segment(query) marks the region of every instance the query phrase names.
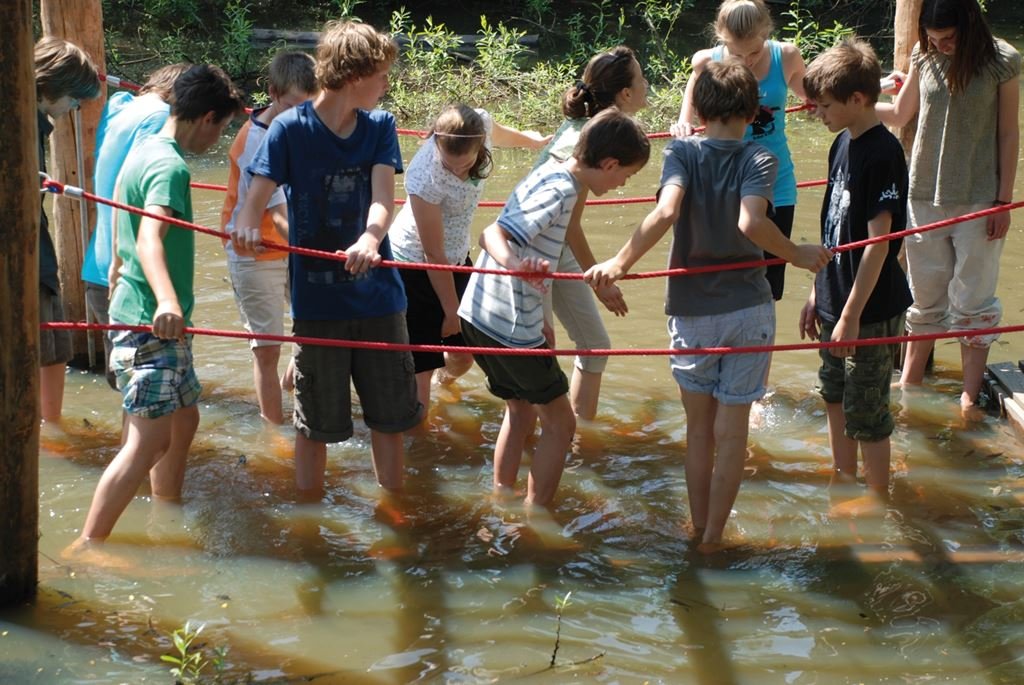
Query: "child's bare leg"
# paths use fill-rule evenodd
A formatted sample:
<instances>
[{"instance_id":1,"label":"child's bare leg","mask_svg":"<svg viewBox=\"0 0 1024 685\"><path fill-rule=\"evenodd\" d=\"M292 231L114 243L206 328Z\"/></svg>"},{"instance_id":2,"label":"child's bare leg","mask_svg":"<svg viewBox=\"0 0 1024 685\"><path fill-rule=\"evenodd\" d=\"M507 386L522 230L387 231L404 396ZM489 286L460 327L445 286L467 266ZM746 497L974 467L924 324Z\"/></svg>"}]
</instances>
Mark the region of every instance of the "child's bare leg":
<instances>
[{"instance_id":1,"label":"child's bare leg","mask_svg":"<svg viewBox=\"0 0 1024 685\"><path fill-rule=\"evenodd\" d=\"M473 364L473 359L472 355L460 353L446 352L444 356L445 360L445 366L438 370L438 379L439 383L446 385L450 384L470 370Z\"/></svg>"},{"instance_id":2,"label":"child's bare leg","mask_svg":"<svg viewBox=\"0 0 1024 685\"><path fill-rule=\"evenodd\" d=\"M963 377L963 391L961 397L961 406L965 409L973 407L976 403L981 389L989 351L989 347L975 347L961 344L962 373Z\"/></svg>"},{"instance_id":3,"label":"child's bare leg","mask_svg":"<svg viewBox=\"0 0 1024 685\"><path fill-rule=\"evenodd\" d=\"M53 364L46 366L40 367L39 377L40 385L40 402L41 418L48 423L59 422L61 418L65 381L66 364Z\"/></svg>"},{"instance_id":4,"label":"child's bare leg","mask_svg":"<svg viewBox=\"0 0 1024 685\"><path fill-rule=\"evenodd\" d=\"M703 539L703 543L717 543L721 541L723 531L736 499L742 478L747 451L748 425L750 408L749 404L728 405L719 404L715 413L714 424L715 454L708 509L707 525Z\"/></svg>"},{"instance_id":5,"label":"child's bare leg","mask_svg":"<svg viewBox=\"0 0 1024 685\"><path fill-rule=\"evenodd\" d=\"M173 413L153 419L129 415L126 422L127 435L123 446L102 474L92 501L81 535L83 540L102 540L108 537L117 520L131 501L152 466L170 443Z\"/></svg>"},{"instance_id":6,"label":"child's bare leg","mask_svg":"<svg viewBox=\"0 0 1024 685\"><path fill-rule=\"evenodd\" d=\"M533 405L541 421L541 434L536 446L530 469L526 502L528 504L546 505L553 499L564 468L565 458L575 432L576 421L572 406L567 396L563 395L544 405Z\"/></svg>"},{"instance_id":7,"label":"child's bare leg","mask_svg":"<svg viewBox=\"0 0 1024 685\"><path fill-rule=\"evenodd\" d=\"M495 447L493 484L495 491L500 491L504 488L514 489L522 456L527 438L533 433L537 416L535 407L525 400L507 400L506 409Z\"/></svg>"},{"instance_id":8,"label":"child's bare leg","mask_svg":"<svg viewBox=\"0 0 1024 685\"><path fill-rule=\"evenodd\" d=\"M398 491L402 489L403 475L404 449L403 433L384 433L380 431L371 429L371 440L373 464L378 483L387 490Z\"/></svg>"},{"instance_id":9,"label":"child's bare leg","mask_svg":"<svg viewBox=\"0 0 1024 685\"><path fill-rule=\"evenodd\" d=\"M918 385L922 384L928 360L934 346L934 341L927 340L908 341L900 381L901 385Z\"/></svg>"},{"instance_id":10,"label":"child's bare leg","mask_svg":"<svg viewBox=\"0 0 1024 685\"><path fill-rule=\"evenodd\" d=\"M272 424L279 425L284 423L281 389L278 373L278 367L281 348L279 344L253 347L253 372L257 398L260 409L261 417Z\"/></svg>"},{"instance_id":11,"label":"child's bare leg","mask_svg":"<svg viewBox=\"0 0 1024 685\"><path fill-rule=\"evenodd\" d=\"M691 522L695 529L702 530L707 527L707 522L715 444L714 439L714 424L717 402L711 395L697 393L680 390L686 418L686 432L687 446L684 464L687 490L691 515Z\"/></svg>"},{"instance_id":12,"label":"child's bare leg","mask_svg":"<svg viewBox=\"0 0 1024 685\"><path fill-rule=\"evenodd\" d=\"M890 437L881 440L872 442L860 441L860 447L864 462L864 470L866 483L874 492L884 499L888 499L888 490L890 474L891 448Z\"/></svg>"},{"instance_id":13,"label":"child's bare leg","mask_svg":"<svg viewBox=\"0 0 1024 685\"><path fill-rule=\"evenodd\" d=\"M151 491L154 497L171 500L180 499L184 480L187 457L200 421L198 405L177 409L171 416L172 420L170 442L165 452L158 459L149 472Z\"/></svg>"},{"instance_id":14,"label":"child's bare leg","mask_svg":"<svg viewBox=\"0 0 1024 685\"><path fill-rule=\"evenodd\" d=\"M283 391L288 392L292 392L294 389L294 378L295 368L294 355L289 357L289 361L285 371L280 378L280 386Z\"/></svg>"},{"instance_id":15,"label":"child's bare leg","mask_svg":"<svg viewBox=\"0 0 1024 685\"><path fill-rule=\"evenodd\" d=\"M578 418L590 421L596 417L602 379L602 373L588 372L575 367L571 378L570 391L571 404L575 414Z\"/></svg>"},{"instance_id":16,"label":"child's bare leg","mask_svg":"<svg viewBox=\"0 0 1024 685\"><path fill-rule=\"evenodd\" d=\"M417 398L424 408L424 422L430 414L431 383L434 371L434 369L417 373L415 375L417 390Z\"/></svg>"},{"instance_id":17,"label":"child's bare leg","mask_svg":"<svg viewBox=\"0 0 1024 685\"><path fill-rule=\"evenodd\" d=\"M323 496L326 464L326 443L315 441L303 435L301 431L296 431L295 448L295 480L300 499L318 499Z\"/></svg>"},{"instance_id":18,"label":"child's bare leg","mask_svg":"<svg viewBox=\"0 0 1024 685\"><path fill-rule=\"evenodd\" d=\"M857 475L857 464L858 442L845 435L846 421L841 403L826 403L826 409L829 440L834 462L832 482L854 482Z\"/></svg>"}]
</instances>

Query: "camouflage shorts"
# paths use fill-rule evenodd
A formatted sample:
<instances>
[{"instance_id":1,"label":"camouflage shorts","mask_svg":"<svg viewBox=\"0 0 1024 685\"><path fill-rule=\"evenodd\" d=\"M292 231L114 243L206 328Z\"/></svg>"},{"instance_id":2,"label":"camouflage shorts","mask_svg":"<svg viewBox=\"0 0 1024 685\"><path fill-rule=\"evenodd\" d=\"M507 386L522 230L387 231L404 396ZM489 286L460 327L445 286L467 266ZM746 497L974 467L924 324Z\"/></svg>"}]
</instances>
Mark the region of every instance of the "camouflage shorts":
<instances>
[{"instance_id":1,"label":"camouflage shorts","mask_svg":"<svg viewBox=\"0 0 1024 685\"><path fill-rule=\"evenodd\" d=\"M820 349L822 364L819 370L819 392L826 403L842 405L846 421L846 436L857 441L874 442L885 439L894 431L894 420L889 407L894 355L898 346L892 345L856 346L854 357L836 358L826 348ZM898 336L903 334L905 317L901 314L889 320L861 326L860 339ZM830 341L834 325L823 321L821 325L821 341Z\"/></svg>"}]
</instances>

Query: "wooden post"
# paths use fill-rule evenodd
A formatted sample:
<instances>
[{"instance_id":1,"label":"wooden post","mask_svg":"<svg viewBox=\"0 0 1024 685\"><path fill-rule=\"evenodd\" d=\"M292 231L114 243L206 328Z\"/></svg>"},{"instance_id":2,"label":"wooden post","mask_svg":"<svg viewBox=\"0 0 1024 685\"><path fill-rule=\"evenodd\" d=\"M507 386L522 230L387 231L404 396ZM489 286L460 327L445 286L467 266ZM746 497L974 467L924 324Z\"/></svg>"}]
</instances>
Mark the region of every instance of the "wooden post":
<instances>
[{"instance_id":1,"label":"wooden post","mask_svg":"<svg viewBox=\"0 0 1024 685\"><path fill-rule=\"evenodd\" d=\"M32 3L28 0L13 0L5 4L4 40L0 41L0 116L5 131L0 137L0 193L6 218L0 222L0 606L15 606L35 597L38 575L38 455L39 433L38 383L39 372L38 241L40 202L37 148L38 133L32 33Z\"/></svg>"},{"instance_id":2,"label":"wooden post","mask_svg":"<svg viewBox=\"0 0 1024 685\"><path fill-rule=\"evenodd\" d=\"M909 72L911 52L919 40L918 24L923 0L897 0L894 24L894 68L905 73ZM909 156L916 130L916 115L908 124L901 129L894 131L899 138L905 150Z\"/></svg>"},{"instance_id":3,"label":"wooden post","mask_svg":"<svg viewBox=\"0 0 1024 685\"><path fill-rule=\"evenodd\" d=\"M81 243L81 203L62 199L53 203L51 230L57 257L65 318L69 321L85 321L84 284L81 278L81 267L86 246ZM51 163L48 167L49 172L56 180L92 191L95 156L94 151L96 134L105 100L106 87L103 83L100 98L81 103L82 130L80 134L84 164L84 178L79 177L76 153L73 117L69 115L55 122L55 129L50 138ZM101 3L76 0L41 0L41 22L44 34L66 39L84 50L93 60L99 70L105 72L104 38ZM83 368L88 365L86 333L78 332L73 337L74 365ZM87 202L89 230L95 225L95 206Z\"/></svg>"}]
</instances>

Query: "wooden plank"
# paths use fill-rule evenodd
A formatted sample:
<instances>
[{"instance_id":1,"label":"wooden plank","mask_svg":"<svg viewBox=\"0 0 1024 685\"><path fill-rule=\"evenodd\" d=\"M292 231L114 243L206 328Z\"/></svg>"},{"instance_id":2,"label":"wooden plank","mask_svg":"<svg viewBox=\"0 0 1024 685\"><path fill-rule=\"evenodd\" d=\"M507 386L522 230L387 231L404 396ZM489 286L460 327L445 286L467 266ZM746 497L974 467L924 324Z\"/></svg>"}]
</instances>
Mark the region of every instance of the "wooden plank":
<instances>
[{"instance_id":1,"label":"wooden plank","mask_svg":"<svg viewBox=\"0 0 1024 685\"><path fill-rule=\"evenodd\" d=\"M28 0L13 0L4 5L4 39L0 41L0 93L0 119L5 127L0 139L0 197L4 198L4 219L0 224L0 243L3 253L0 263L0 606L19 606L35 597L38 577L38 519L39 369L38 253L40 200L38 171L36 103L32 30L32 3Z\"/></svg>"},{"instance_id":2,"label":"wooden plank","mask_svg":"<svg viewBox=\"0 0 1024 685\"><path fill-rule=\"evenodd\" d=\"M50 226L57 258L65 321L85 321L85 287L80 275L87 244L83 244L81 227L83 203L61 199L53 202ZM83 176L79 178L75 131L72 114L56 120L49 142L52 163L48 167L50 175L62 182L92 191L95 156L95 139L105 100L105 84L101 84L101 97L80 103L82 128L78 137L82 144ZM105 72L104 39L101 2L84 3L79 0L43 0L41 7L41 21L44 34L68 40L88 54L100 72ZM88 364L86 332L75 332L73 338L74 366L85 368ZM84 203L89 230L95 225L96 211L94 203Z\"/></svg>"}]
</instances>

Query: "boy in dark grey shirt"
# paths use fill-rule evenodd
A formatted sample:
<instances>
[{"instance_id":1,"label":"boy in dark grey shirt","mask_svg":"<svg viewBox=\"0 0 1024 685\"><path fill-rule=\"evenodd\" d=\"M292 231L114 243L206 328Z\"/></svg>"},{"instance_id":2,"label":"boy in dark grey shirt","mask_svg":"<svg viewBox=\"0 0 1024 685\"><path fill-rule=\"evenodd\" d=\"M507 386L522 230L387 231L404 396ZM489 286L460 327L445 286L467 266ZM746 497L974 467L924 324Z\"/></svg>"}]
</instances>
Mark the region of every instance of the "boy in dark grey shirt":
<instances>
[{"instance_id":1,"label":"boy in dark grey shirt","mask_svg":"<svg viewBox=\"0 0 1024 685\"><path fill-rule=\"evenodd\" d=\"M768 217L777 164L770 151L742 138L758 109L758 85L753 73L737 59L710 64L698 78L694 94L696 111L706 126L706 137L675 140L666 150L658 204L615 257L588 270L584 280L596 286L607 285L624 276L637 260L658 242L671 225L675 228L670 257L670 268L722 265L761 260L763 250L777 255L799 267L816 272L827 263L831 254L821 246L793 244ZM769 357L768 353L735 355L677 355L670 358L673 374L679 384L687 422L686 476L694 539L703 553L721 549L723 531L740 485L746 451L750 405L762 396ZM775 329L774 306L763 266L675 277L669 279L666 303L672 348L772 345Z\"/></svg>"}]
</instances>

